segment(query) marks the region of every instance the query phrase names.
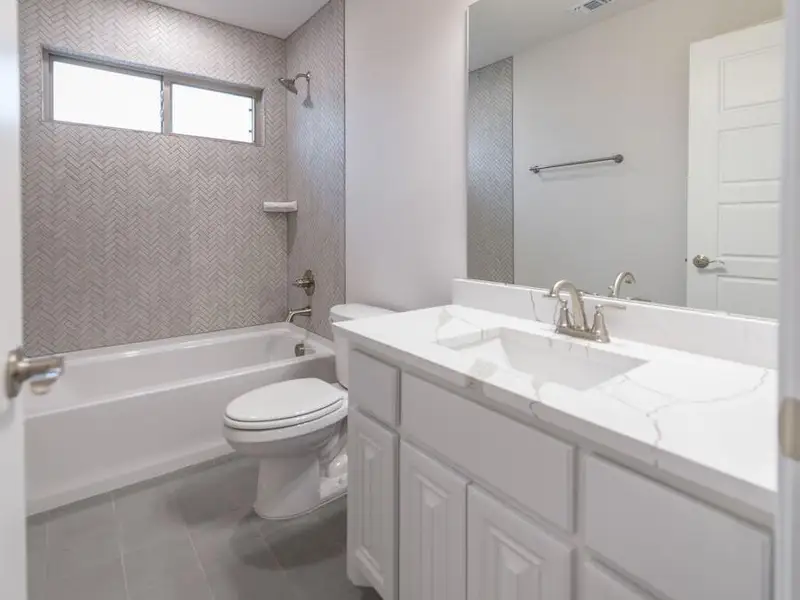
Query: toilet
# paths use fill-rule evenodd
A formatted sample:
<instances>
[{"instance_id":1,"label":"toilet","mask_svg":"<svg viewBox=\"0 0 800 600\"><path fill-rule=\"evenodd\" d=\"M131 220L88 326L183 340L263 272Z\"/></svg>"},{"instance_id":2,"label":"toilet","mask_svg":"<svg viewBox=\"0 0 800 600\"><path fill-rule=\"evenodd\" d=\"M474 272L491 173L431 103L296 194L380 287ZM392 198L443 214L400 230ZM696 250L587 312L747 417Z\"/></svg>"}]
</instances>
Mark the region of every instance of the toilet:
<instances>
[{"instance_id":1,"label":"toilet","mask_svg":"<svg viewBox=\"0 0 800 600\"><path fill-rule=\"evenodd\" d=\"M289 380L261 387L246 393L229 403L224 414L224 436L231 447L239 453L258 458L259 464L255 512L264 519L287 519L307 513L345 493L347 486L347 456L346 452L348 395L347 365L349 344L334 332L337 385L313 378ZM332 307L330 317L331 323L392 314L390 310L359 304L346 304Z\"/></svg>"}]
</instances>

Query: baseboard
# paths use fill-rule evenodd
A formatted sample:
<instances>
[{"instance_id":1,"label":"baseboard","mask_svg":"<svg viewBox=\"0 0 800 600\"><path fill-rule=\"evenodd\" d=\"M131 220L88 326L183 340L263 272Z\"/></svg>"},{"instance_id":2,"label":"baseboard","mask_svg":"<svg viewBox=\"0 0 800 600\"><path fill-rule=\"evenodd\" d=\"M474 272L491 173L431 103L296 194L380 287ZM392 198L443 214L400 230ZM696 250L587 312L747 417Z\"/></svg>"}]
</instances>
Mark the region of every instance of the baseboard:
<instances>
[{"instance_id":1,"label":"baseboard","mask_svg":"<svg viewBox=\"0 0 800 600\"><path fill-rule=\"evenodd\" d=\"M52 510L66 505L132 485L173 473L200 463L211 461L234 452L228 444L223 442L214 444L177 457L143 467L129 470L122 473L116 472L104 478L83 483L67 490L63 490L53 494L36 498L29 498L27 502L27 515L31 516Z\"/></svg>"}]
</instances>

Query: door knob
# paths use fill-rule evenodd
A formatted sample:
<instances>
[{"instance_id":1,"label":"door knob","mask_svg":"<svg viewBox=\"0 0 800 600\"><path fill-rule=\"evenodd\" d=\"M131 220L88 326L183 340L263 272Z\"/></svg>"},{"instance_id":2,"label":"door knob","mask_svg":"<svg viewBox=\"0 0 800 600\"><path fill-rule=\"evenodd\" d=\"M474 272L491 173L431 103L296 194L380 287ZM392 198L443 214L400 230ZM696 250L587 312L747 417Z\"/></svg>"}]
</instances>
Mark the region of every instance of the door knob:
<instances>
[{"instance_id":1,"label":"door knob","mask_svg":"<svg viewBox=\"0 0 800 600\"><path fill-rule=\"evenodd\" d=\"M699 269L705 269L713 264L717 264L721 266L725 265L724 261L717 259L713 260L706 256L701 254L694 256L692 263L695 267Z\"/></svg>"},{"instance_id":2,"label":"door knob","mask_svg":"<svg viewBox=\"0 0 800 600\"><path fill-rule=\"evenodd\" d=\"M9 353L7 361L6 374L6 393L9 399L13 399L17 397L25 381L31 381L31 391L38 396L48 393L49 389L60 377L64 371L64 358L57 356L31 359L25 356L21 348L17 348Z\"/></svg>"}]
</instances>

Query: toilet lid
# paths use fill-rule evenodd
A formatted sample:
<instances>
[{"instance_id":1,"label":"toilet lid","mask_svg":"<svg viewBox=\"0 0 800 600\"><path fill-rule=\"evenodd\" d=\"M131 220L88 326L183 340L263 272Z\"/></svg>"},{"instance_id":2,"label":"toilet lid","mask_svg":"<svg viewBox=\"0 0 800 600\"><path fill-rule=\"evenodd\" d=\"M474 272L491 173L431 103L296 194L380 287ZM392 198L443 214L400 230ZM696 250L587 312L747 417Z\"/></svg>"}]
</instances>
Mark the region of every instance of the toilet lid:
<instances>
[{"instance_id":1,"label":"toilet lid","mask_svg":"<svg viewBox=\"0 0 800 600\"><path fill-rule=\"evenodd\" d=\"M232 401L228 406L225 413L226 421L231 426L242 429L270 429L295 425L315 420L333 412L340 407L346 396L346 391L319 379L308 378L285 381L265 386L248 392Z\"/></svg>"}]
</instances>

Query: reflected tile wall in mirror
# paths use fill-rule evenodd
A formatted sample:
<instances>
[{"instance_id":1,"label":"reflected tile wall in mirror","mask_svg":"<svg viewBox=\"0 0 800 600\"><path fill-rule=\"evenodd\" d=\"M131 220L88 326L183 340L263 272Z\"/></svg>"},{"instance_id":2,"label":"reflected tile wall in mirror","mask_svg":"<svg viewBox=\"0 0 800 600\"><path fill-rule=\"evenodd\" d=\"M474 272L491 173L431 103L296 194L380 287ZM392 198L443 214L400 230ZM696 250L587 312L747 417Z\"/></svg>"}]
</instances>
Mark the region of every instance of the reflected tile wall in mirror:
<instances>
[{"instance_id":1,"label":"reflected tile wall in mirror","mask_svg":"<svg viewBox=\"0 0 800 600\"><path fill-rule=\"evenodd\" d=\"M783 52L780 0L619 0L592 11L569 0L480 0L470 8L468 271L471 278L547 287L564 277L590 293L608 295L618 273L632 271L636 283L622 283L619 294L625 298L766 317L777 316L778 196L779 190ZM531 172L530 167L609 156L620 153L626 158L620 165L612 162Z\"/></svg>"}]
</instances>

